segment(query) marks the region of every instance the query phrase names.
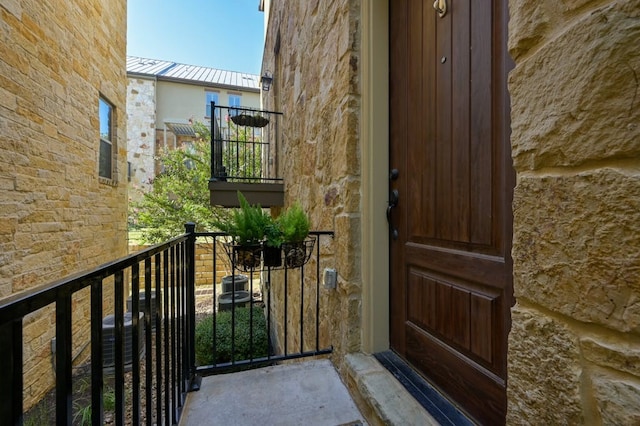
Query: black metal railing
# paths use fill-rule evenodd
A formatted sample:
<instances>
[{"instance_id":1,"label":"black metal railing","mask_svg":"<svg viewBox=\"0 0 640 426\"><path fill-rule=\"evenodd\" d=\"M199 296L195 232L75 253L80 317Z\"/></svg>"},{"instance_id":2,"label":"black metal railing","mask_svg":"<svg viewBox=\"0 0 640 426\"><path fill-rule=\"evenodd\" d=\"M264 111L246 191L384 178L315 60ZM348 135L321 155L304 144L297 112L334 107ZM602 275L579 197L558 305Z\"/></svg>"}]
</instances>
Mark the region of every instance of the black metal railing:
<instances>
[{"instance_id":1,"label":"black metal railing","mask_svg":"<svg viewBox=\"0 0 640 426\"><path fill-rule=\"evenodd\" d=\"M114 424L178 424L188 391L199 389L200 376L278 362L283 360L328 354L333 349L321 324L321 267L324 251L330 253L326 239L333 236L332 232L310 232L312 252L306 253L302 264L289 263L286 251L281 251L283 265L275 267L260 265L243 267L223 249L216 250L229 239L223 233L195 233L195 224L188 224L184 235L99 267L11 297L0 301L0 362L6 376L0 382L0 414L3 424L22 424L25 419L23 411L25 363L24 349L27 323L48 309L55 309L55 410L55 418L44 423L71 424L77 415L74 399L74 386L81 371L88 374L90 386L90 424L104 424L107 381L114 387L109 390L116 402L110 414ZM222 350L221 337L216 334L224 294L231 297L226 301L230 317L230 358L205 364L196 362L196 325L204 318L211 317L213 336L210 349L214 355ZM196 316L196 274L201 274L196 265L196 249L204 241L211 246L212 278L209 282L211 310ZM249 330L238 321L241 311L234 277L231 283L232 293L217 290L218 273L246 274L249 294ZM73 342L80 334L76 329L82 321L74 320L74 313L82 309L76 298L87 294L90 310L88 342ZM267 334L267 353L254 357L254 338L261 333ZM109 349L105 326L106 312L114 312L113 347ZM248 335L249 355L242 358L237 350L240 334ZM83 360L74 350L90 346L90 354ZM264 329L258 330L253 316L264 315ZM126 327L125 304L131 316L130 327ZM112 364L108 369L105 361L112 357ZM292 304L291 296L300 302Z\"/></svg>"},{"instance_id":2,"label":"black metal railing","mask_svg":"<svg viewBox=\"0 0 640 426\"><path fill-rule=\"evenodd\" d=\"M241 107L221 106L211 102L211 177L211 181L220 181L254 183L277 183L282 181L281 177L277 176L277 158L278 124L282 113Z\"/></svg>"},{"instance_id":3,"label":"black metal railing","mask_svg":"<svg viewBox=\"0 0 640 426\"><path fill-rule=\"evenodd\" d=\"M72 352L73 333L74 299L86 289L90 292L90 354L87 362L90 373L90 410L91 424L104 424L104 410L105 382L110 378L113 386L112 393L115 399L113 422L117 425L130 424L177 424L188 391L198 384L194 369L193 333L194 267L194 224L189 224L185 235L147 249L94 269L0 301L0 365L4 368L6 376L0 383L0 414L3 424L22 424L24 420L23 407L23 393L25 318L40 314L50 306L55 308L55 424L70 425L75 417L73 395L74 371L83 371L74 364L75 356ZM113 336L113 365L109 376L103 362L108 356L103 327L103 305L112 306L115 324ZM130 279L131 322L128 340L124 322L125 286ZM131 361L126 366L125 345L130 345ZM159 295L154 301L151 297L141 298L142 291L147 295ZM129 390L125 397L125 384ZM144 314L140 322L140 311Z\"/></svg>"},{"instance_id":4,"label":"black metal railing","mask_svg":"<svg viewBox=\"0 0 640 426\"><path fill-rule=\"evenodd\" d=\"M304 253L301 263L298 259L290 260L286 249L281 249L281 262L273 266L265 266L264 246L251 247L252 254L250 263L241 263L242 256L237 253L242 247L229 246L227 234L207 232L196 234L198 241L204 240L211 247L213 276L219 276L220 269L228 273L231 280L230 291L226 292L218 287L221 283L213 282L209 297L213 308L209 314L211 321L206 325L212 327L210 345L207 349L213 356L214 362L198 365L196 369L197 373L203 375L274 363L285 360L329 354L333 346L321 339L321 268L323 261L321 254L324 239L333 238L333 231L312 231L307 241L302 245ZM227 295L226 304L230 306L230 349L228 341L222 342L218 331L217 320L222 309L221 298ZM248 336L249 356L242 358L236 356L237 337L240 332ZM256 336L266 332L267 342L267 352L254 357L253 345L259 345ZM236 320L239 310L248 306L249 321L241 322ZM237 280L244 282L245 278L250 300L245 300L243 290L236 285ZM265 315L265 324L256 325L253 315ZM262 258L260 262L252 263L256 252ZM228 355L227 359L216 356L220 351ZM266 326L266 331L257 328ZM291 297L297 302L292 304Z\"/></svg>"}]
</instances>

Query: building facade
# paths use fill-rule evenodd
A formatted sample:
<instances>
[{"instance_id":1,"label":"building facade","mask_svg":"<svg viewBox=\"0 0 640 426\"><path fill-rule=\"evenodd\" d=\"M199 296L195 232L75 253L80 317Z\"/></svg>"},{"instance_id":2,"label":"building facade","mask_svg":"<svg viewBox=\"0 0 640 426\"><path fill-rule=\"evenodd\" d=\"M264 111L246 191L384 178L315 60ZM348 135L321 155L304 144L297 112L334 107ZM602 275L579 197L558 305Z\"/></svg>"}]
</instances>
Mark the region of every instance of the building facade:
<instances>
[{"instance_id":1,"label":"building facade","mask_svg":"<svg viewBox=\"0 0 640 426\"><path fill-rule=\"evenodd\" d=\"M263 71L273 72L273 87L264 100L266 108L284 112L279 162L286 185L286 205L298 199L311 214L314 228L335 230L335 266L339 275L338 289L323 292L329 306L323 320L329 327L335 365L345 374L350 353L372 354L392 349L428 377L439 378L439 362L450 362L449 353L475 367L478 380L461 380L466 371L459 370L460 387L485 391L484 378L492 379L500 393L490 410L500 423L634 424L640 420L640 373L636 367L640 351L638 328L640 221L639 167L640 111L637 105L640 27L640 6L634 1L490 1L486 8L468 8L469 2L419 2L363 2L348 0L331 2L263 2L267 24ZM390 191L396 185L391 169L398 167L400 175L425 155L413 151L400 166L393 164L395 141L415 139L428 143L445 137L440 122L457 135L466 113L478 118L473 125L482 126L486 118L503 124L467 134L507 142L486 152L462 149L456 136L447 150L456 161L438 161L410 178L420 192L432 185L450 205L444 212L408 220L417 212L430 211L418 192L400 192L396 209ZM457 194L488 176L505 190L488 197L488 213L478 217L493 226L491 234L469 233L448 219L468 216ZM477 79L458 74L445 82L454 94L462 84L474 100L492 99L487 108L452 108L460 98L441 90L441 72L467 58L472 62L468 70L493 78L485 85L472 85ZM424 176L448 163L453 171L462 164L486 164L500 166L442 191ZM413 108L425 112L407 126L396 126L405 119L394 113L399 90ZM470 31L425 51L437 32L460 28L459 22L470 22ZM411 34L399 32L397 22L424 26L424 45L407 43ZM485 415L473 407L492 406L484 399L475 404L472 393L466 397L454 396L459 406L478 419ZM429 244L431 254L397 266L395 253L410 257ZM412 330L399 332L393 326L407 310L410 315L401 318ZM429 234L431 217L448 225ZM470 249L477 266L458 263ZM399 295L395 282L400 276L411 278ZM406 78L390 79L402 61ZM502 293L490 286L489 279L505 281ZM437 341L436 350L419 349L422 341ZM405 6L424 7L420 13L399 13ZM482 49L482 34L494 36L494 43ZM445 348L433 367L424 368L439 349ZM446 43L471 42L463 52ZM402 291L423 295L402 302ZM433 100L452 100L443 110ZM396 239L409 248L395 252ZM489 265L502 256L502 269ZM495 326L483 328L474 326L484 321ZM426 129L424 134L411 133L413 128ZM475 43L473 28L482 29Z\"/></svg>"},{"instance_id":2,"label":"building facade","mask_svg":"<svg viewBox=\"0 0 640 426\"><path fill-rule=\"evenodd\" d=\"M128 132L127 137L130 189L130 199L135 200L150 189L152 180L160 170L161 165L157 161L158 154L164 149L171 149L193 140L196 136L191 125L197 122L210 126L211 110L210 102L214 102L218 105L256 109L260 108L259 76L251 74L145 58L128 56L127 61L127 74L128 78L127 101Z\"/></svg>"},{"instance_id":3,"label":"building facade","mask_svg":"<svg viewBox=\"0 0 640 426\"><path fill-rule=\"evenodd\" d=\"M26 291L88 268L97 266L127 253L126 94L126 1L93 0L80 2L32 1L0 1L0 81L0 253L0 298ZM55 335L53 306L25 319L25 383L25 409L30 406L53 385L52 342ZM73 300L78 307L74 325L73 354L79 361L86 353L88 334L88 293L83 293Z\"/></svg>"}]
</instances>

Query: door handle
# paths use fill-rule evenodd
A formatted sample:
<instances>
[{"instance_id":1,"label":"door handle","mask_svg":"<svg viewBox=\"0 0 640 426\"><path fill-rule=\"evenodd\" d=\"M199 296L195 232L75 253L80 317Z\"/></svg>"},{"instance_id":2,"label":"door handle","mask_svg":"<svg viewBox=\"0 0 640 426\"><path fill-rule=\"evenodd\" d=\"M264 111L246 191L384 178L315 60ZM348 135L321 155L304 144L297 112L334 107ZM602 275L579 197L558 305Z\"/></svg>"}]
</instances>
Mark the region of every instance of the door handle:
<instances>
[{"instance_id":1,"label":"door handle","mask_svg":"<svg viewBox=\"0 0 640 426\"><path fill-rule=\"evenodd\" d=\"M396 207L398 202L399 196L399 192L397 189L393 189L390 194L390 198L388 202L387 213L387 219L389 223L391 219L391 210L395 207Z\"/></svg>"},{"instance_id":2,"label":"door handle","mask_svg":"<svg viewBox=\"0 0 640 426\"><path fill-rule=\"evenodd\" d=\"M433 7L437 12L440 18L442 18L446 15L447 11L447 4L446 0L435 0L433 4Z\"/></svg>"},{"instance_id":3,"label":"door handle","mask_svg":"<svg viewBox=\"0 0 640 426\"><path fill-rule=\"evenodd\" d=\"M393 227L391 221L392 209L397 206L399 198L399 192L397 189L393 189L390 193L388 204L386 211L386 215L389 225L391 225L391 234L393 239L396 240L398 237L398 232L397 228Z\"/></svg>"},{"instance_id":4,"label":"door handle","mask_svg":"<svg viewBox=\"0 0 640 426\"><path fill-rule=\"evenodd\" d=\"M391 221L392 209L397 206L399 198L399 192L396 188L390 191L388 205L386 211L386 215L387 221L390 226L391 237L395 240L398 238L398 232L397 228L393 227ZM389 174L389 179L391 182L397 180L399 176L399 169L393 168Z\"/></svg>"}]
</instances>

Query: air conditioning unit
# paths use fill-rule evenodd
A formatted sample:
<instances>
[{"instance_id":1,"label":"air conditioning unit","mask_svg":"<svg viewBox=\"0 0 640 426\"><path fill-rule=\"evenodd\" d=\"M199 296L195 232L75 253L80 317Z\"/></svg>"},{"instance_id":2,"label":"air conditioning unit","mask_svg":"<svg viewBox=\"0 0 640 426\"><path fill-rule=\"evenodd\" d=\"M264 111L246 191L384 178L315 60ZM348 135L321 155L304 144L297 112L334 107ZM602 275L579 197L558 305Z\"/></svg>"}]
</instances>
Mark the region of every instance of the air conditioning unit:
<instances>
[{"instance_id":1,"label":"air conditioning unit","mask_svg":"<svg viewBox=\"0 0 640 426\"><path fill-rule=\"evenodd\" d=\"M155 290L151 290L150 293L149 303L151 304L151 310L150 308L151 315L150 317L152 329L156 330L155 329L156 325L156 309L157 311L156 303L156 294ZM147 301L146 293L142 290L139 294L139 312L145 312ZM127 311L131 312L133 310L132 303L132 296L129 296L126 303Z\"/></svg>"},{"instance_id":2,"label":"air conditioning unit","mask_svg":"<svg viewBox=\"0 0 640 426\"><path fill-rule=\"evenodd\" d=\"M103 344L103 367L107 369L115 368L115 315L108 315L102 320ZM132 313L127 311L124 315L124 336L123 340L124 348L124 364L130 368L133 360L132 338L133 330ZM138 326L138 341L139 353L137 359L138 362L145 353L144 338L144 324L143 322L144 314L140 311Z\"/></svg>"},{"instance_id":3,"label":"air conditioning unit","mask_svg":"<svg viewBox=\"0 0 640 426\"><path fill-rule=\"evenodd\" d=\"M221 283L222 289L221 293L225 294L234 291L247 291L248 287L248 276L241 274L235 275L227 275L222 278Z\"/></svg>"}]
</instances>

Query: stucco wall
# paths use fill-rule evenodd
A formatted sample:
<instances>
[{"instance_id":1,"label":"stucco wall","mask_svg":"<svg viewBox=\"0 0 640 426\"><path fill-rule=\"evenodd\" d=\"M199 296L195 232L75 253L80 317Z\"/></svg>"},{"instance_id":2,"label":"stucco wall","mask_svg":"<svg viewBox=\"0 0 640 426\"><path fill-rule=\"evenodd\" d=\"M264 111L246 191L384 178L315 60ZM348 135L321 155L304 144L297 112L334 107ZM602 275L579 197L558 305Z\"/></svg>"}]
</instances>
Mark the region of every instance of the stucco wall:
<instances>
[{"instance_id":1,"label":"stucco wall","mask_svg":"<svg viewBox=\"0 0 640 426\"><path fill-rule=\"evenodd\" d=\"M310 215L313 229L335 231L335 240L326 242L330 247L323 248L323 267L336 267L338 274L338 288L334 290L322 289L321 294L323 309L321 322L322 340L334 346L334 357L339 365L342 354L359 350L361 341L361 304L360 229L361 223L359 113L360 100L359 91L359 2L346 0L323 2L318 0L299 2L271 2L262 71L271 71L274 76L273 87L263 98L264 109L283 112L278 143L278 175L284 177L286 206L298 200ZM282 289L272 277L272 290ZM289 297L300 297L293 290ZM276 301L283 293L276 293ZM271 306L282 306L281 302ZM290 301L289 306L297 305Z\"/></svg>"},{"instance_id":2,"label":"stucco wall","mask_svg":"<svg viewBox=\"0 0 640 426\"><path fill-rule=\"evenodd\" d=\"M510 50L516 64L509 81L512 106L512 142L517 181L514 196L514 287L517 303L512 311L512 328L509 341L508 400L508 423L513 424L636 424L640 422L640 199L640 6L637 1L589 1L585 0L541 1L510 0Z\"/></svg>"},{"instance_id":3,"label":"stucco wall","mask_svg":"<svg viewBox=\"0 0 640 426\"><path fill-rule=\"evenodd\" d=\"M4 297L103 263L126 254L126 164L125 59L126 1L87 0L80 2L62 2L50 0L3 1L0 5L0 164L0 297ZM30 316L24 321L25 409L29 407L53 382L51 355L51 340L54 336L52 308ZM114 105L116 156L114 180L106 183L98 178L99 121L98 100L101 94ZM74 356L86 344L88 307L86 291L74 298Z\"/></svg>"},{"instance_id":4,"label":"stucco wall","mask_svg":"<svg viewBox=\"0 0 640 426\"><path fill-rule=\"evenodd\" d=\"M225 106L229 105L229 94L241 95L241 106L249 108L258 108L260 104L260 97L259 93L214 87L207 87L198 85L168 81L158 81L157 86L157 129L164 129L164 120L187 120L191 119L194 121L205 122L206 107L205 96L206 91L212 91L218 93L219 98L218 103Z\"/></svg>"}]
</instances>

